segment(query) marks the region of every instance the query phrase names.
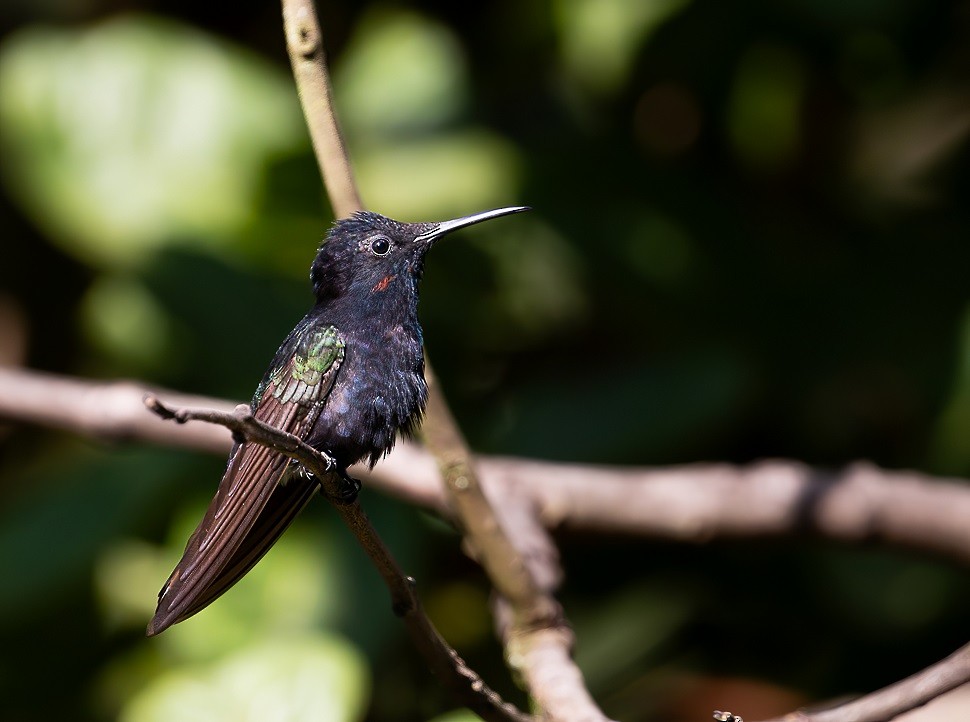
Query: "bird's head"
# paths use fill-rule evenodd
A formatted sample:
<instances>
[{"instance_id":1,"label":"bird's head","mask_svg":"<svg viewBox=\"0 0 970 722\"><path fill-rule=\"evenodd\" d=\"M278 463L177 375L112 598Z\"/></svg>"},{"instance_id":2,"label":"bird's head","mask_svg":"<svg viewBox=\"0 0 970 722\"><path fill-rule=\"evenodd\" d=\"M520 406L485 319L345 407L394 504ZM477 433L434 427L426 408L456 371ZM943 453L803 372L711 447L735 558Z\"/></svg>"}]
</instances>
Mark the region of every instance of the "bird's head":
<instances>
[{"instance_id":1,"label":"bird's head","mask_svg":"<svg viewBox=\"0 0 970 722\"><path fill-rule=\"evenodd\" d=\"M353 293L383 293L399 279L417 281L422 273L425 254L437 240L454 230L490 219L526 210L526 207L506 207L443 222L421 223L403 223L369 211L360 211L347 218L335 222L311 265L311 281L318 300L322 301Z\"/></svg>"}]
</instances>

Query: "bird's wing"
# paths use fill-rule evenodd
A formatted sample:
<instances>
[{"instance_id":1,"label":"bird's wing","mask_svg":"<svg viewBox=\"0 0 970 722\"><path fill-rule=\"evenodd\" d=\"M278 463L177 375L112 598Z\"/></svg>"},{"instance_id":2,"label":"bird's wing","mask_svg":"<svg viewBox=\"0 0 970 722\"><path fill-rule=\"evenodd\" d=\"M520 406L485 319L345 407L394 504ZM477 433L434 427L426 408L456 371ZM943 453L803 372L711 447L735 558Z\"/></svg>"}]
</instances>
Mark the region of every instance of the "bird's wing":
<instances>
[{"instance_id":1,"label":"bird's wing","mask_svg":"<svg viewBox=\"0 0 970 722\"><path fill-rule=\"evenodd\" d=\"M201 522L190 538L181 559L160 592L156 612L148 627L148 635L154 635L200 611L245 575L276 541L318 488L316 480L302 473L283 474L291 459L265 446L246 441L234 446L218 489ZM322 329L305 329L295 332L295 345L290 338L281 348L271 369L260 386L253 401L255 419L302 438L310 431L334 382L345 353L345 343L335 326Z\"/></svg>"}]
</instances>

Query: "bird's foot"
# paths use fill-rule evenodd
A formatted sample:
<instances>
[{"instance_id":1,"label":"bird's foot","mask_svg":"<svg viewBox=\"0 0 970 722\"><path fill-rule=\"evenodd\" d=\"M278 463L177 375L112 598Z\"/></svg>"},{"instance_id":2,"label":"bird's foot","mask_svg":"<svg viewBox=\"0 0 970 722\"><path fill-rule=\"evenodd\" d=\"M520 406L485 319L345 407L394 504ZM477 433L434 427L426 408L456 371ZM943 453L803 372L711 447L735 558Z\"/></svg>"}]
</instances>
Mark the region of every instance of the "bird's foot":
<instances>
[{"instance_id":1,"label":"bird's foot","mask_svg":"<svg viewBox=\"0 0 970 722\"><path fill-rule=\"evenodd\" d=\"M345 470L338 471L339 479L337 493L332 495L327 495L332 503L344 505L351 504L355 502L361 487L360 481L349 476Z\"/></svg>"},{"instance_id":2,"label":"bird's foot","mask_svg":"<svg viewBox=\"0 0 970 722\"><path fill-rule=\"evenodd\" d=\"M335 464L327 469L337 476L335 493L329 493L316 475L294 459L291 464L294 470L290 473L298 474L309 480L318 483L320 493L327 497L332 503L344 505L355 503L361 486L360 481L349 476L346 469L337 468Z\"/></svg>"}]
</instances>

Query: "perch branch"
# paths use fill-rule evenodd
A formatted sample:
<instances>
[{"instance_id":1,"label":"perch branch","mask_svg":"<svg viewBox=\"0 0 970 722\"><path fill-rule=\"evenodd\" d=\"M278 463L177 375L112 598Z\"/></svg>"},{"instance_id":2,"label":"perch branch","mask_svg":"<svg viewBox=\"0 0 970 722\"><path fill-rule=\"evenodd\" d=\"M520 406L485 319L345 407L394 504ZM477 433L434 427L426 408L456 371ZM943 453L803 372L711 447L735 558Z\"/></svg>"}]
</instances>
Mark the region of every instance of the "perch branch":
<instances>
[{"instance_id":1,"label":"perch branch","mask_svg":"<svg viewBox=\"0 0 970 722\"><path fill-rule=\"evenodd\" d=\"M486 720L498 722L527 722L533 719L505 702L492 690L478 676L443 639L425 613L415 590L414 580L404 574L365 513L357 499L350 503L333 503L334 507L376 567L389 590L395 614L402 618L412 639L438 678L452 690L460 701ZM253 416L248 405L237 405L231 413L207 408L174 408L162 403L155 395L147 394L143 403L160 418L183 424L190 421L200 421L225 427L249 441L270 447L298 461L319 480L325 496L329 499L338 499L341 493L340 477L333 471L334 463L328 456L314 449L295 436L262 423Z\"/></svg>"}]
</instances>

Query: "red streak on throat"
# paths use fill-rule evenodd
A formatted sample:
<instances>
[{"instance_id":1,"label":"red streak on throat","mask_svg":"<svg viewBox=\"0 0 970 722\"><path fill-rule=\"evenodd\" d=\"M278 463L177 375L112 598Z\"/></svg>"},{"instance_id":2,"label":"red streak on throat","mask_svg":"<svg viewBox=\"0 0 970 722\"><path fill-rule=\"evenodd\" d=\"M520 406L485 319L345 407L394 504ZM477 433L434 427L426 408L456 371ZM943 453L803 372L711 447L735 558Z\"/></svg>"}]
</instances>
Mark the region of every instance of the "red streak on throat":
<instances>
[{"instance_id":1,"label":"red streak on throat","mask_svg":"<svg viewBox=\"0 0 970 722\"><path fill-rule=\"evenodd\" d=\"M385 290L393 279L397 276L394 275L388 275L382 279L372 288L372 292L381 292Z\"/></svg>"}]
</instances>

